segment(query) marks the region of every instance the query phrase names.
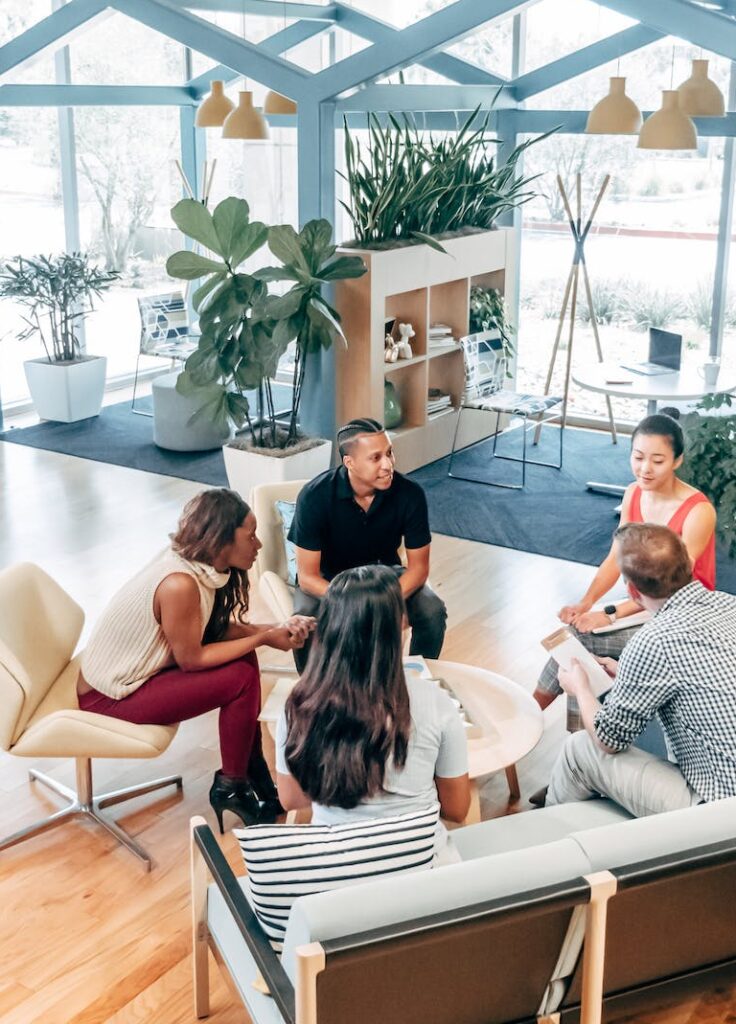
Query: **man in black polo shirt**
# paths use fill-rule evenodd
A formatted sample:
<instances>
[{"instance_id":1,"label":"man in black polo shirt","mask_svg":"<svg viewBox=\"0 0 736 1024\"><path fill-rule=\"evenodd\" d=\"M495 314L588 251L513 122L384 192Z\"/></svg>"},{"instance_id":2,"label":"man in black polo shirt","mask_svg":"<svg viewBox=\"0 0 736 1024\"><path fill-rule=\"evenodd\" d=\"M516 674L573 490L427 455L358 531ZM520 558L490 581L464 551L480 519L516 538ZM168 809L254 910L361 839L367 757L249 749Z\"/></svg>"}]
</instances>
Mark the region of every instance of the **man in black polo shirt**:
<instances>
[{"instance_id":1,"label":"man in black polo shirt","mask_svg":"<svg viewBox=\"0 0 736 1024\"><path fill-rule=\"evenodd\" d=\"M410 653L432 658L439 657L445 633L446 607L428 585L431 535L429 529L426 499L422 487L396 472L393 448L382 424L371 418L353 420L338 431L337 439L342 465L319 475L301 490L288 539L296 545L297 573L294 613L315 616L330 580L342 570L375 563L396 567L412 632ZM298 670L302 671L307 660L308 646L293 651ZM403 540L406 549L407 567L402 568L398 551Z\"/></svg>"}]
</instances>

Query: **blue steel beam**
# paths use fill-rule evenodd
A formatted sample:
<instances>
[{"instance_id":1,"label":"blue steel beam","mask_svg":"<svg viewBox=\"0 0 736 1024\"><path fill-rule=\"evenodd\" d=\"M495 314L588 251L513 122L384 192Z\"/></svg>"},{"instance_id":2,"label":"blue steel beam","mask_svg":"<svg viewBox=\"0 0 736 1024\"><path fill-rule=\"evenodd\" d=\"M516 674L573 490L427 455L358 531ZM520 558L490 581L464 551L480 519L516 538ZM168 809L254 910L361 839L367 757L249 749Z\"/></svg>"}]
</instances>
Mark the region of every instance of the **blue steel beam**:
<instances>
[{"instance_id":1,"label":"blue steel beam","mask_svg":"<svg viewBox=\"0 0 736 1024\"><path fill-rule=\"evenodd\" d=\"M320 97L325 99L432 56L438 50L451 45L482 25L528 4L531 0L459 0L395 34L383 42L353 55L314 75L314 83Z\"/></svg>"},{"instance_id":2,"label":"blue steel beam","mask_svg":"<svg viewBox=\"0 0 736 1024\"><path fill-rule=\"evenodd\" d=\"M305 19L326 22L334 22L336 18L335 4L323 5L311 3L281 2L277 0L175 0L180 6L193 10L223 13L231 13L270 17Z\"/></svg>"},{"instance_id":3,"label":"blue steel beam","mask_svg":"<svg viewBox=\"0 0 736 1024\"><path fill-rule=\"evenodd\" d=\"M328 22L308 21L300 21L268 37L256 45L265 52L278 55L284 53L308 39L327 30L330 26ZM204 73L190 80L187 84L199 98L208 91L212 80L222 80L227 83L235 80L241 75L225 65L219 64Z\"/></svg>"},{"instance_id":4,"label":"blue steel beam","mask_svg":"<svg viewBox=\"0 0 736 1024\"><path fill-rule=\"evenodd\" d=\"M698 46L731 59L736 59L736 21L720 13L697 6L687 0L597 0L600 4L632 18L664 34L684 39Z\"/></svg>"},{"instance_id":5,"label":"blue steel beam","mask_svg":"<svg viewBox=\"0 0 736 1024\"><path fill-rule=\"evenodd\" d=\"M584 134L589 111L561 110L537 110L519 109L514 112L516 131L521 134L534 134L544 132L559 126L562 134ZM693 118L699 137L736 137L736 113L731 112L723 118ZM645 120L653 111L642 111L642 115ZM632 146L635 146L635 136L631 134Z\"/></svg>"},{"instance_id":6,"label":"blue steel beam","mask_svg":"<svg viewBox=\"0 0 736 1024\"><path fill-rule=\"evenodd\" d=\"M122 13L232 69L239 74L252 78L269 88L297 99L314 91L312 83L313 75L276 55L266 53L258 47L165 0L110 0L112 6Z\"/></svg>"},{"instance_id":7,"label":"blue steel beam","mask_svg":"<svg viewBox=\"0 0 736 1024\"><path fill-rule=\"evenodd\" d=\"M376 84L355 92L337 101L336 106L337 112L380 111L404 111L409 112L432 111L472 111L476 106L501 108L516 107L516 102L506 89L496 86L438 85L392 85Z\"/></svg>"},{"instance_id":8,"label":"blue steel beam","mask_svg":"<svg viewBox=\"0 0 736 1024\"><path fill-rule=\"evenodd\" d=\"M449 54L437 54L424 60L418 61L420 65L459 83L471 85L502 85L507 79L475 66L466 61ZM339 2L334 5L337 11L339 26L353 34L375 43L384 43L399 31L391 25L348 6L344 3Z\"/></svg>"},{"instance_id":9,"label":"blue steel beam","mask_svg":"<svg viewBox=\"0 0 736 1024\"><path fill-rule=\"evenodd\" d=\"M120 86L98 85L39 85L35 84L21 85L7 84L0 87L0 107L87 106L183 106L196 104L197 100L192 91L185 87L167 86Z\"/></svg>"},{"instance_id":10,"label":"blue steel beam","mask_svg":"<svg viewBox=\"0 0 736 1024\"><path fill-rule=\"evenodd\" d=\"M510 84L516 99L521 101L645 46L662 38L662 33L641 24L633 26L557 60L519 77Z\"/></svg>"},{"instance_id":11,"label":"blue steel beam","mask_svg":"<svg viewBox=\"0 0 736 1024\"><path fill-rule=\"evenodd\" d=\"M104 14L108 5L107 0L72 0L52 14L33 25L0 48L0 78L9 71L38 57L48 48L54 46L58 47L89 27L92 22Z\"/></svg>"}]
</instances>

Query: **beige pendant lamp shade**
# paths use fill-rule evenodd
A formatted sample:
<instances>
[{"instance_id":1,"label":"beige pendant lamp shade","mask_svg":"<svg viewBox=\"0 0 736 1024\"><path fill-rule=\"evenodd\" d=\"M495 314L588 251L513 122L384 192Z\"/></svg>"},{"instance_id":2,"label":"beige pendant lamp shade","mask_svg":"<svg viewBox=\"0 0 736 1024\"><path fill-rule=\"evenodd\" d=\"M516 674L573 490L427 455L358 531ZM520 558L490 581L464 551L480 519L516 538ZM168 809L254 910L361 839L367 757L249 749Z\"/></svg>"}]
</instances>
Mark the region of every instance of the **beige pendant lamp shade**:
<instances>
[{"instance_id":1,"label":"beige pendant lamp shade","mask_svg":"<svg viewBox=\"0 0 736 1024\"><path fill-rule=\"evenodd\" d=\"M678 89L680 106L684 113L690 116L711 117L721 117L725 115L725 105L723 95L718 87L708 76L709 61L704 59L693 59L692 64L692 72L690 78L681 84Z\"/></svg>"},{"instance_id":2,"label":"beige pendant lamp shade","mask_svg":"<svg viewBox=\"0 0 736 1024\"><path fill-rule=\"evenodd\" d=\"M211 92L203 101L198 108L195 120L196 127L218 127L222 126L227 116L234 108L234 103L224 94L224 81L214 80L211 83Z\"/></svg>"},{"instance_id":3,"label":"beige pendant lamp shade","mask_svg":"<svg viewBox=\"0 0 736 1024\"><path fill-rule=\"evenodd\" d=\"M626 95L625 88L626 79L622 77L610 77L610 83L609 94L599 101L590 112L586 126L586 133L597 134L632 134L639 131L642 123L641 113L635 103Z\"/></svg>"},{"instance_id":4,"label":"beige pendant lamp shade","mask_svg":"<svg viewBox=\"0 0 736 1024\"><path fill-rule=\"evenodd\" d=\"M239 96L239 104L227 117L223 125L223 138L234 139L264 140L269 138L269 130L266 122L262 115L253 105L252 91L240 91Z\"/></svg>"},{"instance_id":5,"label":"beige pendant lamp shade","mask_svg":"<svg viewBox=\"0 0 736 1024\"><path fill-rule=\"evenodd\" d=\"M697 135L695 125L680 108L678 92L674 90L664 90L662 94L662 105L660 110L652 114L644 123L639 134L637 148L660 150L695 150L697 146Z\"/></svg>"},{"instance_id":6,"label":"beige pendant lamp shade","mask_svg":"<svg viewBox=\"0 0 736 1024\"><path fill-rule=\"evenodd\" d=\"M269 114L296 114L297 110L297 106L296 102L285 96L275 91L269 90L266 95L264 102L263 109L264 113Z\"/></svg>"}]
</instances>

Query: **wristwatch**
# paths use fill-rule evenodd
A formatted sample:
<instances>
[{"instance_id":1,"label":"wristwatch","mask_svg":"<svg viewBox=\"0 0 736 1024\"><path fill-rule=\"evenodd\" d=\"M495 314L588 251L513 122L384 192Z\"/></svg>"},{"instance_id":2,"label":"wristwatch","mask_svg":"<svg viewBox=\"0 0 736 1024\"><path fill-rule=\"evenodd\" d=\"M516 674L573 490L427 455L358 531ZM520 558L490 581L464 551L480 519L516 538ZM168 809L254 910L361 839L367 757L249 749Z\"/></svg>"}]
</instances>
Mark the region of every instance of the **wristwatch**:
<instances>
[{"instance_id":1,"label":"wristwatch","mask_svg":"<svg viewBox=\"0 0 736 1024\"><path fill-rule=\"evenodd\" d=\"M603 611L608 617L611 624L615 624L616 618L617 606L614 604L609 604L604 606Z\"/></svg>"}]
</instances>

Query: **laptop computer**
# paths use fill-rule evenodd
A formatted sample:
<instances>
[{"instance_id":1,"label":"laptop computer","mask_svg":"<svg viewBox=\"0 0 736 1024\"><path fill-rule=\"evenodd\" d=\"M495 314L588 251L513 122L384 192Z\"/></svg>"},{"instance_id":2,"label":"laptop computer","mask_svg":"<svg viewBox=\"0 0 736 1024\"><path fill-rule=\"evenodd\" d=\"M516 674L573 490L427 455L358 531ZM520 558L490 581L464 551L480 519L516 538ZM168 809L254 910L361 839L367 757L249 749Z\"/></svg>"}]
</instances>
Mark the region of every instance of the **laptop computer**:
<instances>
[{"instance_id":1,"label":"laptop computer","mask_svg":"<svg viewBox=\"0 0 736 1024\"><path fill-rule=\"evenodd\" d=\"M672 373L680 370L681 362L682 336L674 333L655 328L649 328L649 361L631 364L622 364L623 368L632 372L648 376Z\"/></svg>"}]
</instances>

